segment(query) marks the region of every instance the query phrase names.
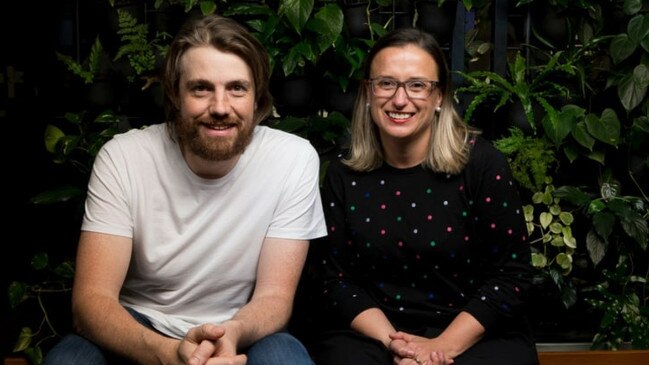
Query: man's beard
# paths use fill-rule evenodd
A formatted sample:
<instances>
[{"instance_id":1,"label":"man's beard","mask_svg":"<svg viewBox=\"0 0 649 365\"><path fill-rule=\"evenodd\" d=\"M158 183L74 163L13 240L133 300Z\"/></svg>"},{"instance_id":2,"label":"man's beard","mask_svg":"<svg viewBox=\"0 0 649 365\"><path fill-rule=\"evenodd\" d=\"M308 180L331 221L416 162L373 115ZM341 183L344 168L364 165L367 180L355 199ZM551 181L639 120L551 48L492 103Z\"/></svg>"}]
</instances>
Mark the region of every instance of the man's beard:
<instances>
[{"instance_id":1,"label":"man's beard","mask_svg":"<svg viewBox=\"0 0 649 365\"><path fill-rule=\"evenodd\" d=\"M183 120L179 120L176 125L176 134L181 146L199 157L209 161L225 161L243 153L251 140L254 128L251 123L242 123L239 121L223 121ZM218 126L229 126L232 128L236 128L238 132L234 138L226 137L206 137L200 133L200 129L207 125Z\"/></svg>"}]
</instances>

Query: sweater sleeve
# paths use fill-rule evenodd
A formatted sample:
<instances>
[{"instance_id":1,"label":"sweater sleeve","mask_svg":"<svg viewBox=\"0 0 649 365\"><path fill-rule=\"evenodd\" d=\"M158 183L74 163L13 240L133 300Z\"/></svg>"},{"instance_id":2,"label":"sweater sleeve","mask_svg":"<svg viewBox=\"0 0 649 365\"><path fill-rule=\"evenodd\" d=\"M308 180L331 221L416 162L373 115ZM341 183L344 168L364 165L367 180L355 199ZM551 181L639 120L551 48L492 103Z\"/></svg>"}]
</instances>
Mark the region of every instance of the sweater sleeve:
<instances>
[{"instance_id":1,"label":"sweater sleeve","mask_svg":"<svg viewBox=\"0 0 649 365\"><path fill-rule=\"evenodd\" d=\"M323 183L322 193L323 205L327 227L327 236L319 240L312 246L316 253L317 263L323 298L325 307L332 311L334 317L342 319L347 326L356 316L365 310L374 307L378 307L373 298L364 290L358 274L354 272L353 262L357 261L348 256L354 252L344 247L351 242L351 233L345 224L346 220L345 183L350 180L347 176L349 170L344 167L340 161L334 160L329 167Z\"/></svg>"},{"instance_id":2,"label":"sweater sleeve","mask_svg":"<svg viewBox=\"0 0 649 365\"><path fill-rule=\"evenodd\" d=\"M510 320L521 314L527 292L531 284L533 269L531 265L531 256L520 196L506 159L501 153L485 140L478 138L475 143L470 160L465 172L466 182L472 201L476 234L483 239L479 248L479 255L482 259L478 268L481 272L482 280L475 293L469 300L464 310L471 314L487 329L492 328L502 321Z\"/></svg>"}]
</instances>

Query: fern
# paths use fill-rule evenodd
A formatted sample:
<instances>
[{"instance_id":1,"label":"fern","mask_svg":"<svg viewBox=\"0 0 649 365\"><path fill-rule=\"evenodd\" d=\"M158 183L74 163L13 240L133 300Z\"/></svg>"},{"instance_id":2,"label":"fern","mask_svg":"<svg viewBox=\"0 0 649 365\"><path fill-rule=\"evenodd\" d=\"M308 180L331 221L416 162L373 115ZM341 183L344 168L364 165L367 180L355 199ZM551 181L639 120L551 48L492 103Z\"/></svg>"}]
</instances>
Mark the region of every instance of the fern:
<instances>
[{"instance_id":1,"label":"fern","mask_svg":"<svg viewBox=\"0 0 649 365\"><path fill-rule=\"evenodd\" d=\"M556 160L553 149L546 139L542 139L525 136L521 130L516 128L510 128L510 136L494 141L495 147L501 151L509 160L513 176L520 186L524 187L533 192L540 191L543 187L549 169Z\"/></svg>"},{"instance_id":2,"label":"fern","mask_svg":"<svg viewBox=\"0 0 649 365\"><path fill-rule=\"evenodd\" d=\"M98 37L97 37L94 42L87 60L87 66L85 67L80 63L76 61L69 56L56 52L57 59L64 63L72 73L82 78L87 85L93 83L95 77L99 71L101 62L101 57L103 53L103 47Z\"/></svg>"},{"instance_id":3,"label":"fern","mask_svg":"<svg viewBox=\"0 0 649 365\"><path fill-rule=\"evenodd\" d=\"M158 57L162 57L166 53L167 47L159 44L165 39L171 36L164 32L156 33L154 39L149 42L147 24L139 24L136 18L128 12L123 10L118 10L119 29L118 33L121 37L122 44L113 60L116 61L126 56L135 74L128 77L129 81L133 82L135 75L140 76L155 70Z\"/></svg>"}]
</instances>

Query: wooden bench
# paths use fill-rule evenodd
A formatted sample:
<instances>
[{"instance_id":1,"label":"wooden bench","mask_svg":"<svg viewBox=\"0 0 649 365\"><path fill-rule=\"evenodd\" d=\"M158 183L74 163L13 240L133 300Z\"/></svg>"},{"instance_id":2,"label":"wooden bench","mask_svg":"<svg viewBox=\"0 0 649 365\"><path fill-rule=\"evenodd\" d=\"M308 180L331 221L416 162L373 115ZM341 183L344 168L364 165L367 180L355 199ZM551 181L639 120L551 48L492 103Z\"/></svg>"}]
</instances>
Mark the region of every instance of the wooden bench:
<instances>
[{"instance_id":1,"label":"wooden bench","mask_svg":"<svg viewBox=\"0 0 649 365\"><path fill-rule=\"evenodd\" d=\"M539 352L540 365L649 365L649 350L628 350L610 351L589 350L585 351L543 351Z\"/></svg>"}]
</instances>

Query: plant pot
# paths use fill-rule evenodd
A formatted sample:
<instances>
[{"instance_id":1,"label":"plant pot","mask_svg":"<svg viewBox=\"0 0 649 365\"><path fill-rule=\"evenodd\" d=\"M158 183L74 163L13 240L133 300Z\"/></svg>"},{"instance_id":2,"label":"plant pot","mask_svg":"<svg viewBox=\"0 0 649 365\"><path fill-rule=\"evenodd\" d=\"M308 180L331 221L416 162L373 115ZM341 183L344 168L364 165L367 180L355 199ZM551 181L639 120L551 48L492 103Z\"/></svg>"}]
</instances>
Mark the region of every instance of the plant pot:
<instances>
[{"instance_id":1,"label":"plant pot","mask_svg":"<svg viewBox=\"0 0 649 365\"><path fill-rule=\"evenodd\" d=\"M349 119L351 118L358 90L358 84L350 84L344 92L336 82L328 82L325 88L326 95L322 95L326 99L326 104L329 110L339 112Z\"/></svg>"},{"instance_id":2,"label":"plant pot","mask_svg":"<svg viewBox=\"0 0 649 365\"><path fill-rule=\"evenodd\" d=\"M441 7L431 0L418 0L415 4L417 15L416 23L417 27L433 35L441 46L450 44L452 37L456 8L456 2L448 2L442 5Z\"/></svg>"},{"instance_id":3,"label":"plant pot","mask_svg":"<svg viewBox=\"0 0 649 365\"><path fill-rule=\"evenodd\" d=\"M534 34L541 42L552 46L556 48L563 48L569 43L570 31L569 21L567 17L559 13L545 2L538 5L533 5L531 8L531 14L532 26Z\"/></svg>"},{"instance_id":4,"label":"plant pot","mask_svg":"<svg viewBox=\"0 0 649 365\"><path fill-rule=\"evenodd\" d=\"M308 76L289 76L289 77L277 82L278 86L274 93L275 99L275 106L278 113L282 116L288 116L288 115L301 117L311 114L317 109L314 104L314 83Z\"/></svg>"},{"instance_id":5,"label":"plant pot","mask_svg":"<svg viewBox=\"0 0 649 365\"><path fill-rule=\"evenodd\" d=\"M403 28L408 28L413 27L413 14L414 16L413 6L410 1L406 0L394 0L393 5L386 14L393 19L391 19L394 29Z\"/></svg>"},{"instance_id":6,"label":"plant pot","mask_svg":"<svg viewBox=\"0 0 649 365\"><path fill-rule=\"evenodd\" d=\"M355 4L347 4L343 6L344 21L348 31L351 36L359 38L370 38L371 33L370 28L370 24L367 22L380 22L380 17L375 12L371 12L368 19L368 10L369 2L362 2Z\"/></svg>"}]
</instances>

